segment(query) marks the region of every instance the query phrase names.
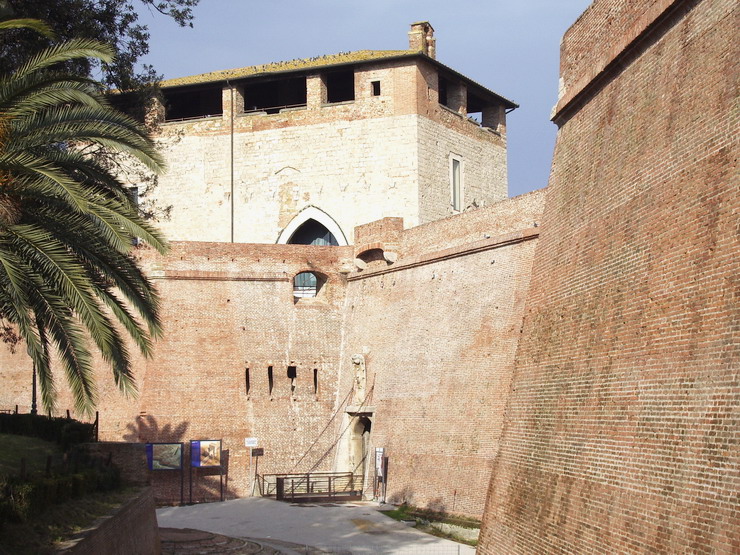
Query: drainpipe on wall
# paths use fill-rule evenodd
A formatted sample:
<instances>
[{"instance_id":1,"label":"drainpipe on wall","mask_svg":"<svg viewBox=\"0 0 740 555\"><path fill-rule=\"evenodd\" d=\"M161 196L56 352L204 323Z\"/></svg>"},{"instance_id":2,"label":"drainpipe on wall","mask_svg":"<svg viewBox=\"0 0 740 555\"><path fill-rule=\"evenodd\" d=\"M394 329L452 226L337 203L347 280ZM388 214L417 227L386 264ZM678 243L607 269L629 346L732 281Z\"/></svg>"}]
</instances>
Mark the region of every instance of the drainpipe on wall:
<instances>
[{"instance_id":1,"label":"drainpipe on wall","mask_svg":"<svg viewBox=\"0 0 740 555\"><path fill-rule=\"evenodd\" d=\"M234 90L229 81L227 80L227 85L230 91L230 221L230 239L231 243L234 243L234 206L235 208L234 199Z\"/></svg>"}]
</instances>

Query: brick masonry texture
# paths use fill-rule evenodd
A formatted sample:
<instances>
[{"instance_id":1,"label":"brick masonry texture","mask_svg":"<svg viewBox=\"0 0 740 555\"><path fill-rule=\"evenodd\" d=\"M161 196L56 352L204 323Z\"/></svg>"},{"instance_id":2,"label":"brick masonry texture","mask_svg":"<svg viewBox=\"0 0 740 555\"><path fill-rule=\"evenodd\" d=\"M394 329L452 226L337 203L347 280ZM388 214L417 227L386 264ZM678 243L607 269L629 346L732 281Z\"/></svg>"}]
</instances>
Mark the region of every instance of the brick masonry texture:
<instances>
[{"instance_id":1,"label":"brick masonry texture","mask_svg":"<svg viewBox=\"0 0 740 555\"><path fill-rule=\"evenodd\" d=\"M224 116L161 124L158 137L170 166L154 192L158 207L172 207L171 217L159 225L171 240L230 241L232 184L234 197L234 241L253 243L275 243L282 230L307 206L316 206L337 221L350 243L354 227L388 216L403 217L407 228L452 214L449 161L452 152L464 160L464 203L488 204L507 198L505 122L493 130L481 127L466 117L439 105L437 70L425 62L412 60L364 66L355 72L355 101L332 104L319 103L320 75L307 77L309 95L306 108L274 114L245 114L232 111L231 89L224 89ZM381 95L372 97L370 82L381 82Z\"/></svg>"},{"instance_id":2,"label":"brick masonry texture","mask_svg":"<svg viewBox=\"0 0 740 555\"><path fill-rule=\"evenodd\" d=\"M736 162L738 150L738 3L726 0L680 1L630 50L613 63L611 73L555 116L560 126L543 221L500 448L495 460L479 553L737 553L740 549L740 463L738 314L738 215L740 200ZM612 13L610 41L616 45L655 2L597 1L565 36L565 72L579 73L575 54L606 22L600 14ZM602 45L594 45L583 56L598 56Z\"/></svg>"},{"instance_id":3,"label":"brick masonry texture","mask_svg":"<svg viewBox=\"0 0 740 555\"><path fill-rule=\"evenodd\" d=\"M479 553L738 553L740 477L738 255L738 44L735 38L739 7L735 0L597 0L567 33L563 43L563 94L554 116L559 128L549 189L499 202L502 152L505 147L505 122L487 131L437 103L436 73L423 65L364 66L368 75L356 74L356 90L368 92L366 80L380 77L386 98L322 107L309 97L307 110L271 116L239 116L235 137L243 146L253 132L278 144L300 145L316 133L316 148L363 148L367 198L347 190L345 227L368 221L348 233L350 246L329 247L212 242L176 242L164 259L141 247L137 252L163 296L165 333L152 360L134 359L140 394L136 400L121 398L100 363L101 439L134 442L222 439L226 462L225 496L249 495L254 468L243 438L257 437L266 454L259 459L260 473L350 470L373 477L372 460L363 465L356 453L384 447L389 460L388 499L478 517L485 510ZM188 214L198 237L225 240L218 201L223 195L224 117L164 125L179 176L204 174L183 186L182 196L206 194L215 211L202 220ZM320 191L304 187L301 175L314 171L305 160L291 167L287 149L264 152L273 169L261 170L245 149L238 160L241 193L252 179L267 180L265 188L252 188L268 243L305 203L315 202ZM14 353L0 349L0 404L26 411L31 368L22 346ZM453 215L449 204L448 151L463 157L465 199L490 205ZM413 175L386 211L365 203L399 167ZM179 475L154 472L148 476L159 502L179 502ZM291 288L295 274L314 271L326 281L315 299L295 299ZM218 499L220 477L198 469L193 492L194 502ZM349 167L337 158L311 173L312 187L328 176L347 184ZM369 135L382 134L385 125L411 138L391 145L405 156L378 148ZM129 470L141 463L141 448L116 452ZM476 183L488 182L491 198L477 198ZM469 160L493 161L485 170L475 170ZM59 408L72 406L68 392L61 390ZM320 89L317 76L308 76L308 91ZM337 183L324 183L333 199Z\"/></svg>"},{"instance_id":4,"label":"brick masonry texture","mask_svg":"<svg viewBox=\"0 0 740 555\"><path fill-rule=\"evenodd\" d=\"M492 236L480 251L469 250L474 243L423 254L402 242L400 259L391 266L381 260L349 278L341 362L340 397L352 387L353 373L350 362L352 354L364 354L371 392L366 404L374 408L370 448L383 447L389 459L388 499L393 502L405 502L451 512L480 516L485 498L485 484L498 443L534 251L536 235L524 235L524 239L511 244L501 240L509 235ZM425 233L440 240L460 233L471 213L422 226ZM416 228L404 234L404 239L422 228ZM347 404L358 404L351 398Z\"/></svg>"},{"instance_id":5,"label":"brick masonry texture","mask_svg":"<svg viewBox=\"0 0 740 555\"><path fill-rule=\"evenodd\" d=\"M138 495L123 505L113 514L100 520L90 529L82 533L82 537L71 546L64 546L55 553L74 555L98 555L102 553L113 555L128 555L132 554L149 555L159 555L161 551L160 539L155 510L154 498L150 488L146 488Z\"/></svg>"},{"instance_id":6,"label":"brick masonry texture","mask_svg":"<svg viewBox=\"0 0 740 555\"><path fill-rule=\"evenodd\" d=\"M110 442L97 445L103 456L110 452L130 480L143 471L144 442L186 442L192 439L221 439L228 458L225 496L249 495L254 468L243 438L257 437L266 454L259 460L259 473L347 470L350 412L359 401L353 388L352 355L365 352L373 429L368 449L386 447L392 467L388 493L394 499L477 516L482 514L485 492L498 439L535 246L543 195L536 192L404 231L401 219L382 220L357 229L363 241L391 246L400 256L394 264L373 260L363 272L353 267L354 247L175 242L166 258L140 248L141 261L163 296L165 337L157 343L153 359L136 358L135 369L140 392L137 399L125 399L114 389L106 366L99 364L101 440L134 442L143 448L130 450ZM25 368L25 354L20 350L14 355L0 350L4 405L21 404L20 411L27 411L30 368ZM160 503L179 503L181 482L179 472L143 472ZM293 299L292 276L308 269L327 278L316 299ZM193 501L217 500L220 495L219 477L203 470L194 470ZM69 393L61 386L59 408L72 407ZM288 365L297 367L294 390L287 374ZM189 500L189 473L185 472L185 501ZM372 464L366 464L366 477L373 478ZM267 376L272 367L272 390ZM314 370L319 384L314 390Z\"/></svg>"}]
</instances>

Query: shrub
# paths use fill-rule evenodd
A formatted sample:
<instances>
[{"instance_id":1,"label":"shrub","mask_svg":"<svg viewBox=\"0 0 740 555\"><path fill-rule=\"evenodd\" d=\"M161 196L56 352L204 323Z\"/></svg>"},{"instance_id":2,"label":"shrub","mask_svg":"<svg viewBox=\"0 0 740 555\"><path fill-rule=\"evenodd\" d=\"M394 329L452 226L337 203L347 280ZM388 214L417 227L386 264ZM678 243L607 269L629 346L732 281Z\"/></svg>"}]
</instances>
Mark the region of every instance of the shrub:
<instances>
[{"instance_id":1,"label":"shrub","mask_svg":"<svg viewBox=\"0 0 740 555\"><path fill-rule=\"evenodd\" d=\"M24 414L0 414L0 432L39 438L58 443L65 451L77 444L95 441L94 424L84 423L73 419L61 418L52 418L40 415Z\"/></svg>"},{"instance_id":2,"label":"shrub","mask_svg":"<svg viewBox=\"0 0 740 555\"><path fill-rule=\"evenodd\" d=\"M24 481L17 477L4 478L0 477L0 528L3 522L12 521L26 521L40 514L48 505L61 503L94 491L110 491L120 486L120 471L114 466L104 466L100 464L96 464L81 471L73 473L42 477L37 477ZM91 458L86 464L91 464Z\"/></svg>"}]
</instances>

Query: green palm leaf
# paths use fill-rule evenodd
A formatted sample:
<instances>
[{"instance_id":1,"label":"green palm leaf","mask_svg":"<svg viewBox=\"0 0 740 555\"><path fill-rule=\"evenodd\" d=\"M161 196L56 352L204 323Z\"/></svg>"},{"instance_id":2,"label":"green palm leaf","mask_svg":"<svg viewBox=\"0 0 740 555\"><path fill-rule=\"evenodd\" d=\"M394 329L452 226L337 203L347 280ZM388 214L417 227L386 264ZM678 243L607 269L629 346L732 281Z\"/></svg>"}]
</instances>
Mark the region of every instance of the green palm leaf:
<instances>
[{"instance_id":1,"label":"green palm leaf","mask_svg":"<svg viewBox=\"0 0 740 555\"><path fill-rule=\"evenodd\" d=\"M141 218L127 194L126 187L103 160L85 154L89 145L98 145L112 155L138 161L157 173L163 170L163 160L150 137L137 122L113 109L101 94L99 84L90 79L68 75L57 70L60 63L82 57L94 57L110 63L112 49L94 41L80 39L61 43L34 55L12 75L0 75L0 316L15 324L37 371L44 406L51 411L57 394L50 360L56 360L63 370L77 410L90 413L97 402L91 343L112 369L114 381L125 394L137 393L127 338L146 356L152 355L153 339L162 335L159 313L160 298L132 255L133 241L137 237L164 253L168 244L158 231ZM46 33L49 28L37 21L0 22L0 29L29 28Z\"/></svg>"}]
</instances>

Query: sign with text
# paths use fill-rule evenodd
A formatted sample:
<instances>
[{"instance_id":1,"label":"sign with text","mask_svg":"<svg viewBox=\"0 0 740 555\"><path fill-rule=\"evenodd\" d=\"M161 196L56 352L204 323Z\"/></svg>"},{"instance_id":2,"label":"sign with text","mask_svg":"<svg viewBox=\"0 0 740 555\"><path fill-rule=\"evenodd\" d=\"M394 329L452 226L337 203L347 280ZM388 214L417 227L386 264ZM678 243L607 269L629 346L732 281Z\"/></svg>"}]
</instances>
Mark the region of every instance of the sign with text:
<instances>
[{"instance_id":1,"label":"sign with text","mask_svg":"<svg viewBox=\"0 0 740 555\"><path fill-rule=\"evenodd\" d=\"M265 455L264 454L264 448L253 448L252 451L252 456L256 457Z\"/></svg>"},{"instance_id":2,"label":"sign with text","mask_svg":"<svg viewBox=\"0 0 740 555\"><path fill-rule=\"evenodd\" d=\"M384 476L383 460L384 454L384 448L375 448L375 465L376 475L380 477Z\"/></svg>"},{"instance_id":3,"label":"sign with text","mask_svg":"<svg viewBox=\"0 0 740 555\"><path fill-rule=\"evenodd\" d=\"M258 438L254 437L248 437L250 438L245 438L245 446L248 447L253 448L258 446Z\"/></svg>"},{"instance_id":4,"label":"sign with text","mask_svg":"<svg viewBox=\"0 0 740 555\"><path fill-rule=\"evenodd\" d=\"M196 467L219 467L221 464L221 440L193 440L191 443L191 466Z\"/></svg>"}]
</instances>

